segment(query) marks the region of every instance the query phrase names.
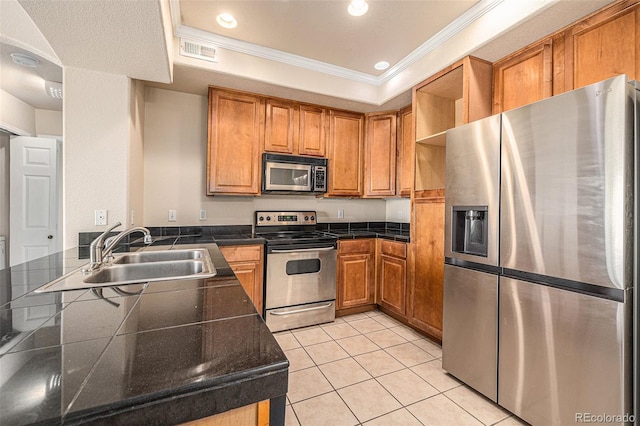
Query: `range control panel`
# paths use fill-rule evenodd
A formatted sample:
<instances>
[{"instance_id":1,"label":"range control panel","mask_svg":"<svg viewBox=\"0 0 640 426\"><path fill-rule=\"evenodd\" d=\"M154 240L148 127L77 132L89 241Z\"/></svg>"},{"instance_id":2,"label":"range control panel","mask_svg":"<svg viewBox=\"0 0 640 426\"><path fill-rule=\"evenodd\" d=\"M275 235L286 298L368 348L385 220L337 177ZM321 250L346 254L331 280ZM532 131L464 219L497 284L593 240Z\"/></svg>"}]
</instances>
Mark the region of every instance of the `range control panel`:
<instances>
[{"instance_id":1,"label":"range control panel","mask_svg":"<svg viewBox=\"0 0 640 426\"><path fill-rule=\"evenodd\" d=\"M289 211L257 211L255 214L255 226L272 226L276 225L280 226L285 225L316 225L316 211L310 211L295 212Z\"/></svg>"}]
</instances>

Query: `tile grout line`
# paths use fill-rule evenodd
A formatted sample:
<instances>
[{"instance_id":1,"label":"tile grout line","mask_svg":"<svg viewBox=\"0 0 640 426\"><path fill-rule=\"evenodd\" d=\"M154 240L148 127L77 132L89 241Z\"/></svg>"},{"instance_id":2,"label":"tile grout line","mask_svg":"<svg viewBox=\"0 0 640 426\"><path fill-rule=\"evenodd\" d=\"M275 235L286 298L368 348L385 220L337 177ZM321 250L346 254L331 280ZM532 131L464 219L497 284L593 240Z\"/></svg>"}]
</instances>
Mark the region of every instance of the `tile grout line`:
<instances>
[{"instance_id":1,"label":"tile grout line","mask_svg":"<svg viewBox=\"0 0 640 426\"><path fill-rule=\"evenodd\" d=\"M308 328L311 329L317 328L326 334L331 339L327 341L304 345L293 332L289 331L299 346L313 363L313 365L309 367L296 370L296 372L316 367L332 388L332 390L298 401L294 403L289 400L292 410L299 424L301 424L298 416L293 405L321 396L335 392L340 399L358 421L360 425L362 424L351 408L342 397L338 391L372 379L376 381L400 406L399 408L367 420L367 422L404 409L414 418L421 423L407 407L408 407L439 395L444 395L448 399L461 408L475 419L480 420L446 396L444 393L461 385L442 391L441 391L416 373L410 369L442 358L437 356L422 348L414 343L423 337L413 340L409 340L392 329L402 327L401 323L395 324L391 327L375 320L375 317L384 316L384 312L375 315L366 315L367 313L361 313L367 316L350 321L345 320L340 322L348 325L356 331L357 335L336 339L331 335L320 325ZM430 386L435 389L438 393L422 399L415 401L408 405L405 405L382 384L378 379L405 370L417 375L420 379ZM357 363L361 368L371 376L371 378L350 384L339 389L334 386L324 373L320 367L324 365L340 361L347 359L351 359ZM381 350L401 365L401 369L375 377L359 362L354 357L378 351ZM343 350L347 353L347 357L338 359L320 364L311 356L307 349L309 347L330 342L334 342ZM408 344L433 358L409 367L391 353L387 352L386 349L402 345ZM356 355L352 355L340 344L340 340L358 336L365 337L368 341L375 345L377 349ZM391 345L383 348L368 337L369 334L385 330L389 330L406 341L404 342ZM350 323L367 319L371 319L384 328L364 333ZM430 344L438 345L427 338L422 338Z\"/></svg>"}]
</instances>

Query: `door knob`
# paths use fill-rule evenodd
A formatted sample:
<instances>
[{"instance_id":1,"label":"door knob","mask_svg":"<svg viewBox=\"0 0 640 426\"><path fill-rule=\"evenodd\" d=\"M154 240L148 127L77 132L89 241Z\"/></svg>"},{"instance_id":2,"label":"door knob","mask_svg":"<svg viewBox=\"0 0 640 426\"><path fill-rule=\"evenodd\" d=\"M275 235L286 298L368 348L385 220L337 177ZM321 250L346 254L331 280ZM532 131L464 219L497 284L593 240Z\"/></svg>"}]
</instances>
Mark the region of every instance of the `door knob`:
<instances>
[{"instance_id":1,"label":"door knob","mask_svg":"<svg viewBox=\"0 0 640 426\"><path fill-rule=\"evenodd\" d=\"M53 239L53 235L48 235L47 238L49 239Z\"/></svg>"}]
</instances>

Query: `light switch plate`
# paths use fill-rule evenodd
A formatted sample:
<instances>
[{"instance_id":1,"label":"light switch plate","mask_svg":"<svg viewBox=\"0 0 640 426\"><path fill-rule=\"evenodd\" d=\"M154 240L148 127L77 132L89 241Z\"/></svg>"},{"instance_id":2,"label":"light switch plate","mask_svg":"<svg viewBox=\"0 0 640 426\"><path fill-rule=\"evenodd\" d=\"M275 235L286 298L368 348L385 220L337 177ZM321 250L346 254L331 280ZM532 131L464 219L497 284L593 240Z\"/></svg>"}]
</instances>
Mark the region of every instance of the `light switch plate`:
<instances>
[{"instance_id":1,"label":"light switch plate","mask_svg":"<svg viewBox=\"0 0 640 426\"><path fill-rule=\"evenodd\" d=\"M177 217L176 210L169 210L168 213L168 221L171 222L175 222Z\"/></svg>"},{"instance_id":2,"label":"light switch plate","mask_svg":"<svg viewBox=\"0 0 640 426\"><path fill-rule=\"evenodd\" d=\"M207 218L207 211L205 209L201 209L200 211L199 218L200 221L205 221Z\"/></svg>"}]
</instances>

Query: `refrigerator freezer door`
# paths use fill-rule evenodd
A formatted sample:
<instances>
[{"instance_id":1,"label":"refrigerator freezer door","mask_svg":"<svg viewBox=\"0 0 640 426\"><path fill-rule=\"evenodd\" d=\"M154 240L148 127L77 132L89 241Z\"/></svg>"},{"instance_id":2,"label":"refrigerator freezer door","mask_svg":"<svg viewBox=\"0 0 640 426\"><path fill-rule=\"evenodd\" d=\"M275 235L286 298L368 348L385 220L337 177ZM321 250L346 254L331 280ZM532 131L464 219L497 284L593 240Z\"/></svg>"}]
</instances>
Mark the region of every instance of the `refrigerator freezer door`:
<instances>
[{"instance_id":1,"label":"refrigerator freezer door","mask_svg":"<svg viewBox=\"0 0 640 426\"><path fill-rule=\"evenodd\" d=\"M443 368L456 377L494 401L497 397L497 332L498 276L486 273L449 265L445 265L443 329Z\"/></svg>"},{"instance_id":2,"label":"refrigerator freezer door","mask_svg":"<svg viewBox=\"0 0 640 426\"><path fill-rule=\"evenodd\" d=\"M620 290L631 286L632 199L633 153L629 91L625 76L621 76L504 113L502 127L500 267Z\"/></svg>"},{"instance_id":3,"label":"refrigerator freezer door","mask_svg":"<svg viewBox=\"0 0 640 426\"><path fill-rule=\"evenodd\" d=\"M445 199L445 257L454 258L494 266L498 266L498 238L500 153L500 114L447 130L446 141L446 176ZM487 233L486 256L467 254L454 251L452 246L454 235L453 229L454 207L470 207L478 206L487 207ZM464 222L464 213L460 217Z\"/></svg>"},{"instance_id":4,"label":"refrigerator freezer door","mask_svg":"<svg viewBox=\"0 0 640 426\"><path fill-rule=\"evenodd\" d=\"M614 417L604 424L619 424L631 414L630 382L631 378L631 357L625 349L630 343L631 331L625 318L631 305L508 278L500 277L500 322L498 403L531 424L549 425L584 423L589 421L583 416L606 414Z\"/></svg>"}]
</instances>

